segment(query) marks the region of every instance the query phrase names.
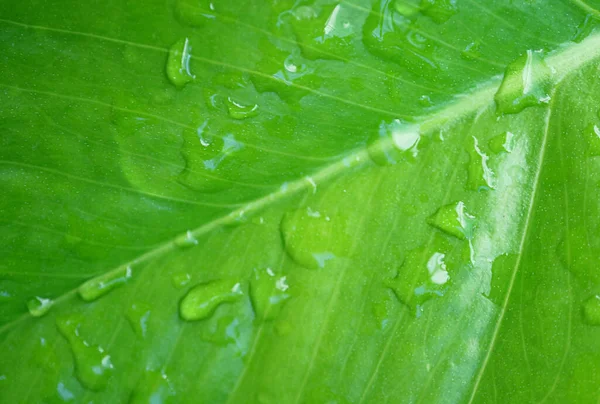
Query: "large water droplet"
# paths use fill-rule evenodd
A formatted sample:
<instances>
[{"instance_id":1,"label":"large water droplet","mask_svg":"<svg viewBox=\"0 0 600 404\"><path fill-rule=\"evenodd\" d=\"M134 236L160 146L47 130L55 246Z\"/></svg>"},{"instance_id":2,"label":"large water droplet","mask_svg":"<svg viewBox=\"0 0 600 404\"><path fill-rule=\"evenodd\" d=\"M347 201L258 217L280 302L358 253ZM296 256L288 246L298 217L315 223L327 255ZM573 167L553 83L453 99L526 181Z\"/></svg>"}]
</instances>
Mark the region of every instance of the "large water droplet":
<instances>
[{"instance_id":1,"label":"large water droplet","mask_svg":"<svg viewBox=\"0 0 600 404\"><path fill-rule=\"evenodd\" d=\"M240 283L233 280L219 280L200 284L191 289L185 296L180 303L179 311L182 318L188 321L202 320L210 316L220 304L233 302L240 298L243 294Z\"/></svg>"},{"instance_id":2,"label":"large water droplet","mask_svg":"<svg viewBox=\"0 0 600 404\"><path fill-rule=\"evenodd\" d=\"M428 300L435 296L443 296L445 289L445 285L449 281L450 277L445 260L445 254L441 252L430 253L426 248L420 248L410 252L394 278L387 281L387 286L390 287L399 300L407 306L414 310Z\"/></svg>"},{"instance_id":3,"label":"large water droplet","mask_svg":"<svg viewBox=\"0 0 600 404\"><path fill-rule=\"evenodd\" d=\"M350 247L351 241L345 218L341 216L330 216L321 210L317 216L313 210L300 209L287 213L282 217L281 230L286 251L291 258L303 267L314 269L325 267L327 262L338 256L344 256Z\"/></svg>"},{"instance_id":4,"label":"large water droplet","mask_svg":"<svg viewBox=\"0 0 600 404\"><path fill-rule=\"evenodd\" d=\"M493 153L510 152L514 149L515 141L515 137L513 133L507 131L505 133L495 136L489 140L488 144L489 148Z\"/></svg>"},{"instance_id":5,"label":"large water droplet","mask_svg":"<svg viewBox=\"0 0 600 404\"><path fill-rule=\"evenodd\" d=\"M489 168L488 163L489 157L484 153L479 145L477 138L472 137L473 142L472 146L467 146L467 151L469 155L467 186L471 189L476 190L487 190L495 188L495 180L493 171Z\"/></svg>"},{"instance_id":6,"label":"large water droplet","mask_svg":"<svg viewBox=\"0 0 600 404\"><path fill-rule=\"evenodd\" d=\"M440 207L434 214L427 219L427 223L448 234L463 240L472 238L475 227L475 217L469 214L466 210L463 202L460 202Z\"/></svg>"},{"instance_id":7,"label":"large water droplet","mask_svg":"<svg viewBox=\"0 0 600 404\"><path fill-rule=\"evenodd\" d=\"M435 23L441 24L445 22L458 12L457 0L421 0L421 10L423 14L431 18Z\"/></svg>"},{"instance_id":8,"label":"large water droplet","mask_svg":"<svg viewBox=\"0 0 600 404\"><path fill-rule=\"evenodd\" d=\"M235 100L230 97L228 97L226 101L226 105L228 110L229 116L235 119L239 120L249 118L258 115L259 106L256 104L246 104Z\"/></svg>"},{"instance_id":9,"label":"large water droplet","mask_svg":"<svg viewBox=\"0 0 600 404\"><path fill-rule=\"evenodd\" d=\"M251 279L249 292L253 307L257 318L268 320L273 319L277 317L283 305L290 296L289 288L286 276L277 275L269 268L254 271L254 275Z\"/></svg>"},{"instance_id":10,"label":"large water droplet","mask_svg":"<svg viewBox=\"0 0 600 404\"><path fill-rule=\"evenodd\" d=\"M188 37L175 42L170 49L167 61L166 69L167 77L176 87L181 88L189 82L193 81L195 77L190 70L191 46Z\"/></svg>"},{"instance_id":11,"label":"large water droplet","mask_svg":"<svg viewBox=\"0 0 600 404\"><path fill-rule=\"evenodd\" d=\"M395 164L408 156L416 157L418 153L418 145L421 138L418 125L406 123L396 119L390 123L382 122L377 135L373 136L369 139L368 152L371 159L378 165L384 165Z\"/></svg>"},{"instance_id":12,"label":"large water droplet","mask_svg":"<svg viewBox=\"0 0 600 404\"><path fill-rule=\"evenodd\" d=\"M38 317L42 316L48 312L52 306L54 302L50 299L40 297L36 295L36 297L28 301L27 306L29 313L34 317Z\"/></svg>"},{"instance_id":13,"label":"large water droplet","mask_svg":"<svg viewBox=\"0 0 600 404\"><path fill-rule=\"evenodd\" d=\"M187 285L191 280L191 275L188 273L174 273L172 277L172 282L175 287L179 289Z\"/></svg>"},{"instance_id":14,"label":"large water droplet","mask_svg":"<svg viewBox=\"0 0 600 404\"><path fill-rule=\"evenodd\" d=\"M140 337L145 338L147 334L148 326L148 322L151 312L151 308L148 304L144 303L134 303L127 309L126 314L127 319L135 333Z\"/></svg>"},{"instance_id":15,"label":"large water droplet","mask_svg":"<svg viewBox=\"0 0 600 404\"><path fill-rule=\"evenodd\" d=\"M128 404L167 404L177 402L174 398L176 396L176 392L171 384L167 375L163 372L151 370L146 370L138 383L131 396Z\"/></svg>"},{"instance_id":16,"label":"large water droplet","mask_svg":"<svg viewBox=\"0 0 600 404\"><path fill-rule=\"evenodd\" d=\"M507 66L503 80L494 98L500 113L507 114L517 113L523 110L524 108L548 103L550 99L550 95L552 88L552 74L542 57L541 52L529 50Z\"/></svg>"},{"instance_id":17,"label":"large water droplet","mask_svg":"<svg viewBox=\"0 0 600 404\"><path fill-rule=\"evenodd\" d=\"M110 356L102 348L90 344L82 338L79 331L80 325L80 319L72 317L57 318L57 326L61 334L66 338L70 345L75 361L75 372L78 379L84 387L96 391L103 389L107 384L113 370L113 366L110 360Z\"/></svg>"},{"instance_id":18,"label":"large water droplet","mask_svg":"<svg viewBox=\"0 0 600 404\"><path fill-rule=\"evenodd\" d=\"M183 23L195 27L203 25L208 20L216 19L215 13L215 8L213 0L177 0L175 9L177 18Z\"/></svg>"},{"instance_id":19,"label":"large water droplet","mask_svg":"<svg viewBox=\"0 0 600 404\"><path fill-rule=\"evenodd\" d=\"M132 271L131 267L127 266L92 279L84 283L78 288L78 292L82 299L86 301L92 301L97 299L117 287L127 282L132 276Z\"/></svg>"},{"instance_id":20,"label":"large water droplet","mask_svg":"<svg viewBox=\"0 0 600 404\"><path fill-rule=\"evenodd\" d=\"M586 301L583 306L583 313L585 322L591 325L600 326L600 295L595 295Z\"/></svg>"}]
</instances>

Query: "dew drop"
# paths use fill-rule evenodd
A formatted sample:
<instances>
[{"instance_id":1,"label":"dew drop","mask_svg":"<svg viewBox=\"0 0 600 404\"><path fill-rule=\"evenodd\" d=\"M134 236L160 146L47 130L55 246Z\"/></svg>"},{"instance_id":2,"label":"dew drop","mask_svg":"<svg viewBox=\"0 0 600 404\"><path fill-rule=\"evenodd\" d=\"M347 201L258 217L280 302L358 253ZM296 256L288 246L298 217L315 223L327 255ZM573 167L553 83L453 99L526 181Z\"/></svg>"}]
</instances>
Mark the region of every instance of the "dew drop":
<instances>
[{"instance_id":1,"label":"dew drop","mask_svg":"<svg viewBox=\"0 0 600 404\"><path fill-rule=\"evenodd\" d=\"M217 307L224 303L230 303L235 301L240 298L243 294L240 283L233 280L219 280L197 285L188 292L181 301L179 309L180 315L184 320L190 321L201 320L211 316Z\"/></svg>"},{"instance_id":2,"label":"dew drop","mask_svg":"<svg viewBox=\"0 0 600 404\"><path fill-rule=\"evenodd\" d=\"M513 133L506 131L508 132L495 136L489 140L488 145L490 150L494 153L508 152L509 153L513 151L515 142L515 138Z\"/></svg>"},{"instance_id":3,"label":"dew drop","mask_svg":"<svg viewBox=\"0 0 600 404\"><path fill-rule=\"evenodd\" d=\"M596 326L600 326L600 295L596 295L586 300L583 306L583 313L584 319L587 324Z\"/></svg>"},{"instance_id":4,"label":"dew drop","mask_svg":"<svg viewBox=\"0 0 600 404\"><path fill-rule=\"evenodd\" d=\"M277 275L268 268L265 270L255 270L250 282L250 297L257 318L265 320L271 320L277 317L283 306L290 297L289 287L286 276Z\"/></svg>"},{"instance_id":5,"label":"dew drop","mask_svg":"<svg viewBox=\"0 0 600 404\"><path fill-rule=\"evenodd\" d=\"M27 302L27 307L30 314L34 317L40 317L47 313L51 308L53 304L53 300L37 296Z\"/></svg>"},{"instance_id":6,"label":"dew drop","mask_svg":"<svg viewBox=\"0 0 600 404\"><path fill-rule=\"evenodd\" d=\"M167 76L171 83L178 88L183 88L188 83L194 80L195 76L190 72L191 46L187 37L176 42L170 49L167 61L166 70Z\"/></svg>"},{"instance_id":7,"label":"dew drop","mask_svg":"<svg viewBox=\"0 0 600 404\"><path fill-rule=\"evenodd\" d=\"M551 70L547 66L542 57L541 52L529 50L507 66L503 80L494 98L499 112L503 114L511 114L521 112L524 108L548 103L550 99L550 95L552 88Z\"/></svg>"},{"instance_id":8,"label":"dew drop","mask_svg":"<svg viewBox=\"0 0 600 404\"><path fill-rule=\"evenodd\" d=\"M420 139L419 125L403 123L399 120L395 120L390 123L381 122L378 133L370 138L367 148L368 153L371 159L378 165L384 166L386 165L395 164L407 155L416 157L418 153L418 146Z\"/></svg>"},{"instance_id":9,"label":"dew drop","mask_svg":"<svg viewBox=\"0 0 600 404\"><path fill-rule=\"evenodd\" d=\"M487 190L495 188L495 180L493 171L489 168L488 163L489 157L481 150L477 138L473 137L473 146L468 146L467 151L469 155L467 186L471 189L480 191L481 190Z\"/></svg>"},{"instance_id":10,"label":"dew drop","mask_svg":"<svg viewBox=\"0 0 600 404\"><path fill-rule=\"evenodd\" d=\"M208 120L207 120L203 122L203 124L198 127L196 131L201 146L205 147L205 148L211 145L212 141L212 136L208 134Z\"/></svg>"},{"instance_id":11,"label":"dew drop","mask_svg":"<svg viewBox=\"0 0 600 404\"><path fill-rule=\"evenodd\" d=\"M425 15L431 18L436 24L441 24L445 22L458 12L457 0L421 0L421 12Z\"/></svg>"},{"instance_id":12,"label":"dew drop","mask_svg":"<svg viewBox=\"0 0 600 404\"><path fill-rule=\"evenodd\" d=\"M131 267L127 266L92 279L84 283L78 288L78 292L81 298L86 301L92 301L97 299L117 287L127 282L132 276L132 271Z\"/></svg>"},{"instance_id":13,"label":"dew drop","mask_svg":"<svg viewBox=\"0 0 600 404\"><path fill-rule=\"evenodd\" d=\"M80 320L74 317L57 318L57 326L60 332L68 341L74 357L75 363L75 372L78 379L83 386L91 390L98 391L106 387L113 370L113 366L110 359L110 355L106 354L102 348L88 343L81 336L79 331L80 325Z\"/></svg>"},{"instance_id":14,"label":"dew drop","mask_svg":"<svg viewBox=\"0 0 600 404\"><path fill-rule=\"evenodd\" d=\"M140 337L145 338L147 334L148 322L149 317L151 312L149 304L144 303L133 303L126 312L126 317L135 333Z\"/></svg>"},{"instance_id":15,"label":"dew drop","mask_svg":"<svg viewBox=\"0 0 600 404\"><path fill-rule=\"evenodd\" d=\"M171 279L174 286L179 289L182 288L188 284L191 280L191 275L188 273L177 273L173 275Z\"/></svg>"},{"instance_id":16,"label":"dew drop","mask_svg":"<svg viewBox=\"0 0 600 404\"><path fill-rule=\"evenodd\" d=\"M130 404L165 404L175 402L174 398L176 393L167 375L163 372L151 370L146 370L134 390L129 401Z\"/></svg>"},{"instance_id":17,"label":"dew drop","mask_svg":"<svg viewBox=\"0 0 600 404\"><path fill-rule=\"evenodd\" d=\"M230 155L242 149L243 147L243 143L237 141L233 135L234 134L229 134L223 137L223 146L221 151L218 155L211 159L204 160L203 164L205 169L212 171L216 170L223 161Z\"/></svg>"},{"instance_id":18,"label":"dew drop","mask_svg":"<svg viewBox=\"0 0 600 404\"><path fill-rule=\"evenodd\" d=\"M198 240L196 239L191 231L187 231L183 236L179 237L175 240L175 244L179 247L184 248L191 247L197 245L198 245Z\"/></svg>"},{"instance_id":19,"label":"dew drop","mask_svg":"<svg viewBox=\"0 0 600 404\"><path fill-rule=\"evenodd\" d=\"M440 208L431 216L427 219L427 223L436 228L450 235L463 240L468 239L472 239L475 226L475 217L469 214L466 210L463 202L458 202L458 203L446 205Z\"/></svg>"},{"instance_id":20,"label":"dew drop","mask_svg":"<svg viewBox=\"0 0 600 404\"><path fill-rule=\"evenodd\" d=\"M239 120L246 119L257 115L259 108L258 104L245 104L228 97L226 101L226 105L228 110L229 116L234 119Z\"/></svg>"}]
</instances>

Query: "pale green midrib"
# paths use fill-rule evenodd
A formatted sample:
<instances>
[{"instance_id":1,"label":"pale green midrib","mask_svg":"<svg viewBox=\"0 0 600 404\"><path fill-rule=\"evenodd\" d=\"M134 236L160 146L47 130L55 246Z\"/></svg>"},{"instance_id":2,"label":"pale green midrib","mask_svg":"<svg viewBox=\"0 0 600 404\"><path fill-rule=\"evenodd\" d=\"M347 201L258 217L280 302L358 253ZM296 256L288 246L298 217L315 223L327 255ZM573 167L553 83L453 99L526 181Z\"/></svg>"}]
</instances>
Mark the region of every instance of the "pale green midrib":
<instances>
[{"instance_id":1,"label":"pale green midrib","mask_svg":"<svg viewBox=\"0 0 600 404\"><path fill-rule=\"evenodd\" d=\"M290 183L285 190L279 190L256 200L228 214L203 225L191 231L192 235L197 238L223 225L235 222L244 216L249 216L259 211L270 204L292 196L302 191L314 187L306 178L311 178L316 184L321 184L347 170L367 166L369 159L368 152L363 148L352 150L335 162L323 168L310 177L304 177ZM493 97L503 77L498 76L477 87L474 91L455 98L454 102L448 103L445 108L432 115L422 116L414 121L419 122L422 132L428 132L441 127L448 122L458 120L494 102ZM600 33L591 36L577 44L569 43L546 58L547 65L554 70L558 82L569 74L600 56ZM135 276L135 266L160 255L178 249L176 242L179 236L150 251L99 276L105 276L110 273L114 273L124 266L132 266ZM20 317L0 327L0 334L4 333L15 325L32 316L28 312ZM55 299L55 304L59 304L77 293L77 287ZM382 148L392 149L394 147L392 138L383 138L379 141Z\"/></svg>"}]
</instances>

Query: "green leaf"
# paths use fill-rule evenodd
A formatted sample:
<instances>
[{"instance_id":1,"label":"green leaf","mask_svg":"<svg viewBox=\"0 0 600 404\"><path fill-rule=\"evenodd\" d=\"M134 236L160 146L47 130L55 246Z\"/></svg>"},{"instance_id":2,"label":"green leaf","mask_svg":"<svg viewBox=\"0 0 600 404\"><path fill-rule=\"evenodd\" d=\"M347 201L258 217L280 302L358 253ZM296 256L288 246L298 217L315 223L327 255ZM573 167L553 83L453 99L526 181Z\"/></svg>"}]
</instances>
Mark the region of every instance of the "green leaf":
<instances>
[{"instance_id":1,"label":"green leaf","mask_svg":"<svg viewBox=\"0 0 600 404\"><path fill-rule=\"evenodd\" d=\"M3 2L0 8L0 402L198 403L395 403L520 402L596 403L600 378L600 45L598 0L480 0L221 1L187 0L95 3L63 0L51 2Z\"/></svg>"}]
</instances>

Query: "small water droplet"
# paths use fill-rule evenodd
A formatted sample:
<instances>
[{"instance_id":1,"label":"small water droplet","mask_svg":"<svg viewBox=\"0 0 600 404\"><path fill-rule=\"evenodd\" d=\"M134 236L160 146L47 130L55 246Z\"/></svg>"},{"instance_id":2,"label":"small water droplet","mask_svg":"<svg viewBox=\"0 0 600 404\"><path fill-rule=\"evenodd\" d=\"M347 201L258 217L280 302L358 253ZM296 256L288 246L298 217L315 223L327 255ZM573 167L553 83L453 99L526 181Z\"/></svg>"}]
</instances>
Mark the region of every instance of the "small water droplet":
<instances>
[{"instance_id":1,"label":"small water droplet","mask_svg":"<svg viewBox=\"0 0 600 404\"><path fill-rule=\"evenodd\" d=\"M572 37L572 41L579 43L589 36L600 24L595 16L589 13L582 22L578 25L576 32Z\"/></svg>"},{"instance_id":2,"label":"small water droplet","mask_svg":"<svg viewBox=\"0 0 600 404\"><path fill-rule=\"evenodd\" d=\"M257 115L259 108L258 104L245 104L228 97L226 101L226 104L228 111L230 117L237 120L246 119Z\"/></svg>"},{"instance_id":3,"label":"small water droplet","mask_svg":"<svg viewBox=\"0 0 600 404\"><path fill-rule=\"evenodd\" d=\"M38 317L42 316L48 312L54 303L53 300L36 296L36 297L28 301L27 306L30 314L34 317Z\"/></svg>"},{"instance_id":4,"label":"small water droplet","mask_svg":"<svg viewBox=\"0 0 600 404\"><path fill-rule=\"evenodd\" d=\"M471 189L480 191L485 190L494 189L495 183L494 172L489 168L488 163L489 158L482 150L479 145L477 138L473 136L473 146L467 146L467 152L469 153L468 174L467 186Z\"/></svg>"},{"instance_id":5,"label":"small water droplet","mask_svg":"<svg viewBox=\"0 0 600 404\"><path fill-rule=\"evenodd\" d=\"M201 320L210 316L219 305L236 301L243 293L239 282L231 280L219 280L197 285L188 292L181 301L179 309L180 315L184 320L190 321Z\"/></svg>"},{"instance_id":6,"label":"small water droplet","mask_svg":"<svg viewBox=\"0 0 600 404\"><path fill-rule=\"evenodd\" d=\"M106 387L113 370L113 366L110 359L110 355L106 354L102 348L88 343L81 336L79 331L80 325L80 319L73 317L62 317L57 319L56 323L60 332L68 341L72 351L75 361L75 372L78 379L83 386L91 390L98 391Z\"/></svg>"},{"instance_id":7,"label":"small water droplet","mask_svg":"<svg viewBox=\"0 0 600 404\"><path fill-rule=\"evenodd\" d=\"M511 114L521 112L524 108L548 103L550 99L550 95L552 88L552 73L544 61L541 52L529 50L507 66L503 80L494 98L499 112L503 114Z\"/></svg>"},{"instance_id":8,"label":"small water droplet","mask_svg":"<svg viewBox=\"0 0 600 404\"><path fill-rule=\"evenodd\" d=\"M583 306L583 313L585 321L588 325L600 326L600 295L596 295L586 300Z\"/></svg>"},{"instance_id":9,"label":"small water droplet","mask_svg":"<svg viewBox=\"0 0 600 404\"><path fill-rule=\"evenodd\" d=\"M456 203L443 206L437 210L434 214L427 219L427 223L436 228L446 233L462 240L468 239L472 239L475 227L475 217L469 214L466 210L463 202Z\"/></svg>"},{"instance_id":10,"label":"small water droplet","mask_svg":"<svg viewBox=\"0 0 600 404\"><path fill-rule=\"evenodd\" d=\"M463 51L461 52L461 56L463 59L470 60L478 59L480 56L480 46L479 42L469 42L471 43L467 44Z\"/></svg>"},{"instance_id":11,"label":"small water droplet","mask_svg":"<svg viewBox=\"0 0 600 404\"><path fill-rule=\"evenodd\" d=\"M424 302L436 296L443 296L445 289L444 287L450 278L445 261L445 254L438 251L430 253L424 248L419 248L410 252L394 278L388 280L386 284L394 293L399 300L408 307L414 310L414 314L417 315Z\"/></svg>"},{"instance_id":12,"label":"small water droplet","mask_svg":"<svg viewBox=\"0 0 600 404\"><path fill-rule=\"evenodd\" d=\"M250 297L257 318L265 320L271 320L277 317L282 307L290 297L289 288L286 276L277 276L269 267L265 270L255 270L250 282Z\"/></svg>"},{"instance_id":13,"label":"small water droplet","mask_svg":"<svg viewBox=\"0 0 600 404\"><path fill-rule=\"evenodd\" d=\"M317 190L317 185L313 178L309 176L308 175L305 179L310 185L312 189L312 193L315 194L316 194Z\"/></svg>"},{"instance_id":14,"label":"small water droplet","mask_svg":"<svg viewBox=\"0 0 600 404\"><path fill-rule=\"evenodd\" d=\"M185 248L190 247L197 245L198 245L198 241L194 236L192 232L188 230L183 236L179 237L175 240L175 244L179 247Z\"/></svg>"},{"instance_id":15,"label":"small water droplet","mask_svg":"<svg viewBox=\"0 0 600 404\"><path fill-rule=\"evenodd\" d=\"M97 299L117 287L127 282L132 276L132 268L128 266L127 267L123 267L115 271L110 272L87 281L78 288L78 292L81 298L86 301L92 301Z\"/></svg>"},{"instance_id":16,"label":"small water droplet","mask_svg":"<svg viewBox=\"0 0 600 404\"><path fill-rule=\"evenodd\" d=\"M148 324L148 320L151 312L150 309L151 309L149 305L145 303L133 303L126 312L126 316L131 326L136 334L144 339L147 333Z\"/></svg>"},{"instance_id":17,"label":"small water droplet","mask_svg":"<svg viewBox=\"0 0 600 404\"><path fill-rule=\"evenodd\" d=\"M327 262L328 261L333 259L337 257L333 253L329 252L323 252L321 253L313 253L312 255L315 261L316 261L319 268L324 268Z\"/></svg>"},{"instance_id":18,"label":"small water droplet","mask_svg":"<svg viewBox=\"0 0 600 404\"><path fill-rule=\"evenodd\" d=\"M173 403L176 393L168 377L164 372L152 370L146 370L134 390L129 401L129 404L162 404Z\"/></svg>"},{"instance_id":19,"label":"small water droplet","mask_svg":"<svg viewBox=\"0 0 600 404\"><path fill-rule=\"evenodd\" d=\"M430 97L426 95L421 95L423 96L419 97L419 104L424 107L430 107L434 104L433 103Z\"/></svg>"},{"instance_id":20,"label":"small water droplet","mask_svg":"<svg viewBox=\"0 0 600 404\"><path fill-rule=\"evenodd\" d=\"M445 22L458 12L457 0L421 0L421 10L423 14L431 18L435 23L440 24Z\"/></svg>"},{"instance_id":21,"label":"small water droplet","mask_svg":"<svg viewBox=\"0 0 600 404\"><path fill-rule=\"evenodd\" d=\"M416 158L418 151L418 145L421 138L418 125L404 123L399 120L395 120L390 123L381 122L378 133L370 138L367 150L371 159L377 164L383 166L391 164L395 164L408 155Z\"/></svg>"},{"instance_id":22,"label":"small water droplet","mask_svg":"<svg viewBox=\"0 0 600 404\"><path fill-rule=\"evenodd\" d=\"M195 75L192 74L190 70L191 46L188 37L175 42L170 49L167 61L166 70L167 76L171 83L178 88L183 88L188 83L195 79Z\"/></svg>"},{"instance_id":23,"label":"small water droplet","mask_svg":"<svg viewBox=\"0 0 600 404\"><path fill-rule=\"evenodd\" d=\"M208 132L208 120L207 120L203 122L203 124L198 127L196 131L200 144L204 147L206 147L210 146L213 140L211 135Z\"/></svg>"},{"instance_id":24,"label":"small water droplet","mask_svg":"<svg viewBox=\"0 0 600 404\"><path fill-rule=\"evenodd\" d=\"M188 284L191 280L191 275L188 273L175 273L172 277L172 282L175 287L179 289L182 288Z\"/></svg>"},{"instance_id":25,"label":"small water droplet","mask_svg":"<svg viewBox=\"0 0 600 404\"><path fill-rule=\"evenodd\" d=\"M509 153L513 151L515 142L515 137L513 133L508 131L504 133L496 136L495 136L489 140L488 145L490 150L494 153L508 152Z\"/></svg>"},{"instance_id":26,"label":"small water droplet","mask_svg":"<svg viewBox=\"0 0 600 404\"><path fill-rule=\"evenodd\" d=\"M588 155L593 156L600 156L600 126L598 123L593 125L589 125L585 130L586 138L588 142Z\"/></svg>"}]
</instances>

